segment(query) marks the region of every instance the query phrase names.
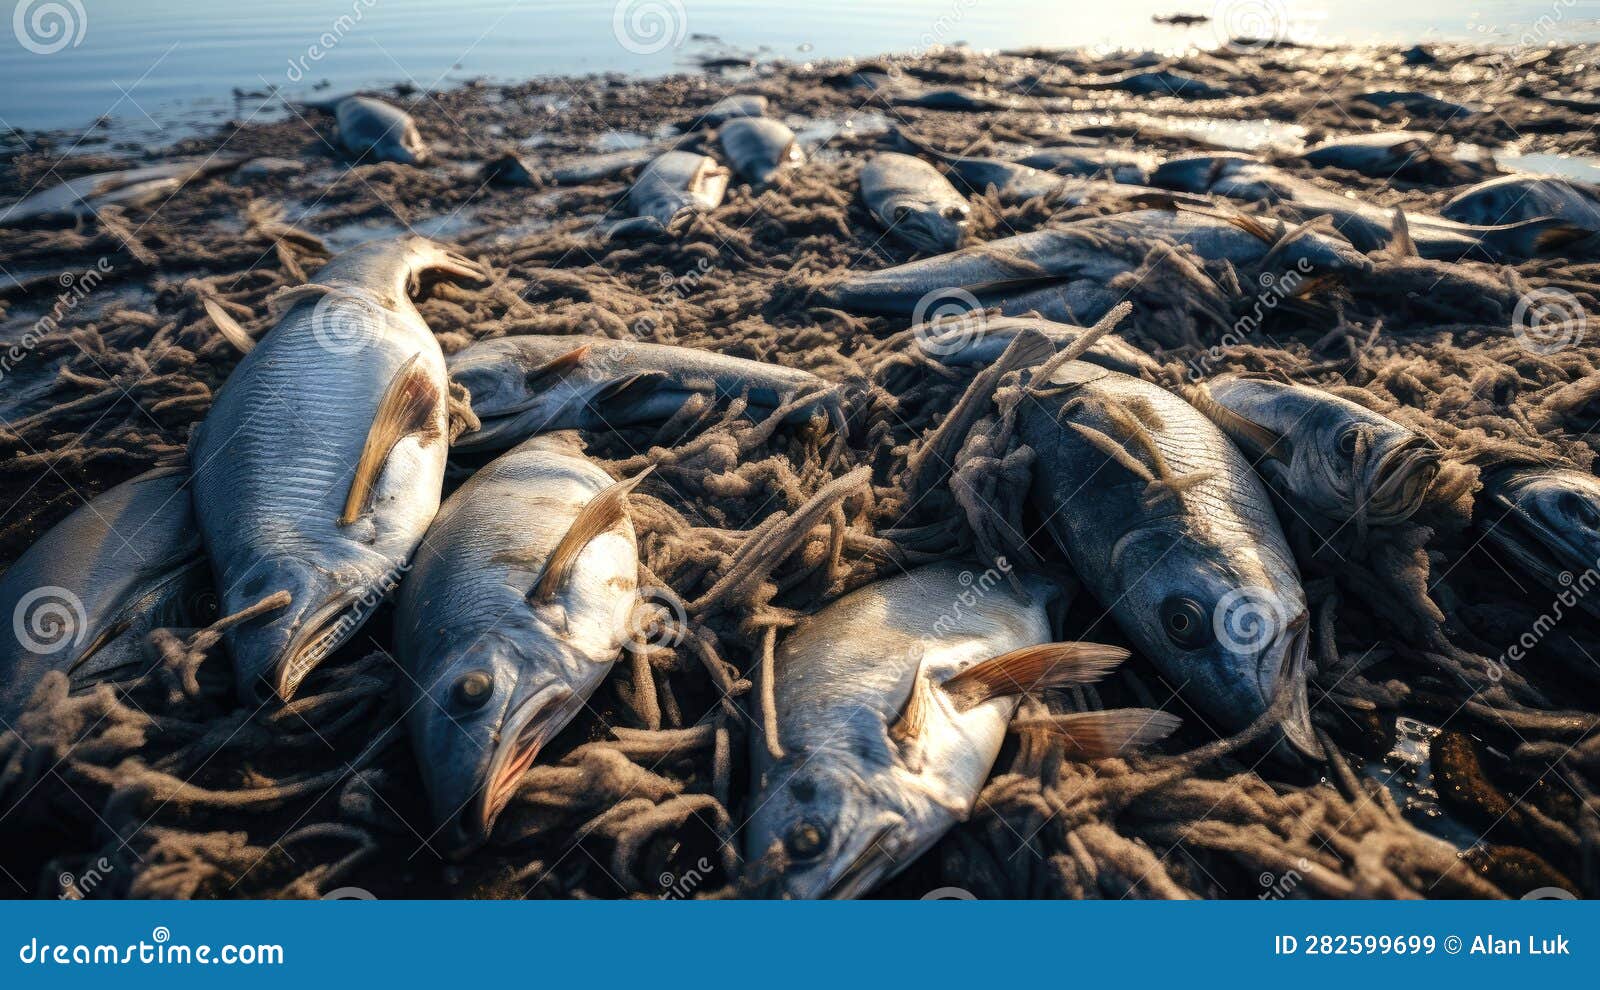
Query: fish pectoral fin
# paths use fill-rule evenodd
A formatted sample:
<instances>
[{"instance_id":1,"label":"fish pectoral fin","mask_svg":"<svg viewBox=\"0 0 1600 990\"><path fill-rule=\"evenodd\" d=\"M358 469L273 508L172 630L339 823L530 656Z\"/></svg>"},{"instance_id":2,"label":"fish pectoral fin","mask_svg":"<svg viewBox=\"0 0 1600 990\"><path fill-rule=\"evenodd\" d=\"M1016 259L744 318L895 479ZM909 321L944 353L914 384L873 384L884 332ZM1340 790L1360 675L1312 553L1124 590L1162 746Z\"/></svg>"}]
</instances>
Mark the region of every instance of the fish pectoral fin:
<instances>
[{"instance_id":1,"label":"fish pectoral fin","mask_svg":"<svg viewBox=\"0 0 1600 990\"><path fill-rule=\"evenodd\" d=\"M223 337L241 353L249 353L255 346L254 340L248 333L221 305L217 300L207 297L202 300L203 306L212 323Z\"/></svg>"},{"instance_id":2,"label":"fish pectoral fin","mask_svg":"<svg viewBox=\"0 0 1600 990\"><path fill-rule=\"evenodd\" d=\"M958 710L966 710L994 698L1022 694L1041 689L1094 682L1130 656L1129 651L1121 647L1087 642L1059 642L1028 646L976 663L944 681L940 687L951 696Z\"/></svg>"},{"instance_id":3,"label":"fish pectoral fin","mask_svg":"<svg viewBox=\"0 0 1600 990\"><path fill-rule=\"evenodd\" d=\"M578 558L585 546L627 519L626 497L655 469L652 465L630 479L617 482L601 491L586 503L550 555L538 581L528 595L529 600L536 603L550 603L569 578Z\"/></svg>"},{"instance_id":4,"label":"fish pectoral fin","mask_svg":"<svg viewBox=\"0 0 1600 990\"><path fill-rule=\"evenodd\" d=\"M406 360L393 376L381 400L358 461L338 524L343 527L351 524L365 512L378 479L394 447L406 436L417 435L424 444L439 436L437 416L442 395L434 379L420 363L421 351Z\"/></svg>"},{"instance_id":5,"label":"fish pectoral fin","mask_svg":"<svg viewBox=\"0 0 1600 990\"><path fill-rule=\"evenodd\" d=\"M900 716L889 730L890 738L897 743L906 746L920 739L924 733L931 708L938 703L934 694L935 688L927 677L919 671L914 680L912 689Z\"/></svg>"},{"instance_id":6,"label":"fish pectoral fin","mask_svg":"<svg viewBox=\"0 0 1600 990\"><path fill-rule=\"evenodd\" d=\"M1392 236L1389 248L1390 252L1400 257L1418 257L1419 253L1415 243L1409 231L1409 226L1403 209L1396 208L1392 224Z\"/></svg>"},{"instance_id":7,"label":"fish pectoral fin","mask_svg":"<svg viewBox=\"0 0 1600 990\"><path fill-rule=\"evenodd\" d=\"M1094 760L1126 755L1127 750L1141 747L1165 738L1181 726L1181 719L1171 713L1155 709L1130 708L1102 711L1064 714L1015 720L1011 725L1011 730L1019 733L1034 732L1045 734L1062 742L1069 754L1084 760Z\"/></svg>"},{"instance_id":8,"label":"fish pectoral fin","mask_svg":"<svg viewBox=\"0 0 1600 990\"><path fill-rule=\"evenodd\" d=\"M1206 386L1199 385L1183 389L1184 398L1196 409L1256 459L1270 458L1287 465L1292 461L1293 449L1287 437L1255 422L1224 406L1213 397Z\"/></svg>"}]
</instances>

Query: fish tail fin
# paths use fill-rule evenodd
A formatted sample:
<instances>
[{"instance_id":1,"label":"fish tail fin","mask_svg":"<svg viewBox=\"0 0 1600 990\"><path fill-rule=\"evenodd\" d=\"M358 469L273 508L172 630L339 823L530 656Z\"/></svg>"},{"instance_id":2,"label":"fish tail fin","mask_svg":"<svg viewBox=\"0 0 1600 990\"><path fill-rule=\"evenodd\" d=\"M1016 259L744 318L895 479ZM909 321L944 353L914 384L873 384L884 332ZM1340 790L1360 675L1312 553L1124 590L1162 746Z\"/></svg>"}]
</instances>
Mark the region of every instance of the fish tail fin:
<instances>
[{"instance_id":1,"label":"fish tail fin","mask_svg":"<svg viewBox=\"0 0 1600 990\"><path fill-rule=\"evenodd\" d=\"M1528 258L1548 254L1593 235L1594 231L1585 229L1559 217L1545 216L1489 228L1483 234L1483 242L1494 256L1512 258Z\"/></svg>"},{"instance_id":2,"label":"fish tail fin","mask_svg":"<svg viewBox=\"0 0 1600 990\"><path fill-rule=\"evenodd\" d=\"M1021 694L1042 689L1095 682L1130 656L1129 651L1121 647L1087 642L1060 642L1028 646L979 662L944 681L941 687L959 702L960 707L969 708L996 697Z\"/></svg>"},{"instance_id":3,"label":"fish tail fin","mask_svg":"<svg viewBox=\"0 0 1600 990\"><path fill-rule=\"evenodd\" d=\"M1063 742L1069 755L1085 760L1105 759L1125 755L1130 750L1140 748L1161 740L1172 734L1181 724L1181 718L1168 712L1152 709L1128 708L1091 712L1066 714L1015 720L1010 727L1018 733L1036 732L1044 734Z\"/></svg>"}]
</instances>

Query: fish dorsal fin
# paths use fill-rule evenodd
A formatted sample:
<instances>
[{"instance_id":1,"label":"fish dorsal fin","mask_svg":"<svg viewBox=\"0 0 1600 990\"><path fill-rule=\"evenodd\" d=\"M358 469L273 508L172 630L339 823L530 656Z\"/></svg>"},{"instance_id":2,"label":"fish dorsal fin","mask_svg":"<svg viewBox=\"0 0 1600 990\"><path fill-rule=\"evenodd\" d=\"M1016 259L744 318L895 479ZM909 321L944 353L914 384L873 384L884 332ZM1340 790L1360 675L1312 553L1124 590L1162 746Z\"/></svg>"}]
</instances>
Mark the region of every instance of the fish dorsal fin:
<instances>
[{"instance_id":1,"label":"fish dorsal fin","mask_svg":"<svg viewBox=\"0 0 1600 990\"><path fill-rule=\"evenodd\" d=\"M528 595L530 602L549 603L568 580L582 550L592 541L615 527L627 518L626 498L638 484L654 470L653 464L631 479L614 483L601 491L586 503L552 552L538 581Z\"/></svg>"},{"instance_id":2,"label":"fish dorsal fin","mask_svg":"<svg viewBox=\"0 0 1600 990\"><path fill-rule=\"evenodd\" d=\"M592 345L585 343L548 361L527 373L525 380L529 386L543 385L560 378L578 369L591 352Z\"/></svg>"},{"instance_id":3,"label":"fish dorsal fin","mask_svg":"<svg viewBox=\"0 0 1600 990\"><path fill-rule=\"evenodd\" d=\"M1403 209L1396 208L1392 225L1391 251L1401 257L1416 257L1419 253L1409 230L1409 226Z\"/></svg>"},{"instance_id":4,"label":"fish dorsal fin","mask_svg":"<svg viewBox=\"0 0 1600 990\"><path fill-rule=\"evenodd\" d=\"M1087 642L1059 642L1028 646L973 664L943 682L940 686L951 698L958 710L967 710L993 698L1021 694L1040 689L1095 682L1130 656L1129 651L1120 647Z\"/></svg>"},{"instance_id":5,"label":"fish dorsal fin","mask_svg":"<svg viewBox=\"0 0 1600 990\"><path fill-rule=\"evenodd\" d=\"M1213 397L1204 384L1183 389L1183 394L1188 403L1217 426L1233 440L1256 458L1271 458L1287 465L1292 459L1293 450L1288 438L1253 421L1224 406Z\"/></svg>"},{"instance_id":6,"label":"fish dorsal fin","mask_svg":"<svg viewBox=\"0 0 1600 990\"><path fill-rule=\"evenodd\" d=\"M415 434L425 443L439 436L437 413L443 396L436 381L420 363L421 351L410 357L395 373L382 398L362 450L338 524L344 526L351 524L366 511L371 494L392 450L404 437Z\"/></svg>"},{"instance_id":7,"label":"fish dorsal fin","mask_svg":"<svg viewBox=\"0 0 1600 990\"><path fill-rule=\"evenodd\" d=\"M207 297L202 300L203 306L212 323L226 340L242 353L248 353L255 347L255 342L239 323L214 299Z\"/></svg>"},{"instance_id":8,"label":"fish dorsal fin","mask_svg":"<svg viewBox=\"0 0 1600 990\"><path fill-rule=\"evenodd\" d=\"M1103 759L1126 755L1127 750L1144 746L1167 737L1181 725L1181 719L1168 712L1152 709L1131 708L1066 714L1016 720L1011 724L1012 731L1044 733L1063 742L1069 754L1084 760Z\"/></svg>"}]
</instances>

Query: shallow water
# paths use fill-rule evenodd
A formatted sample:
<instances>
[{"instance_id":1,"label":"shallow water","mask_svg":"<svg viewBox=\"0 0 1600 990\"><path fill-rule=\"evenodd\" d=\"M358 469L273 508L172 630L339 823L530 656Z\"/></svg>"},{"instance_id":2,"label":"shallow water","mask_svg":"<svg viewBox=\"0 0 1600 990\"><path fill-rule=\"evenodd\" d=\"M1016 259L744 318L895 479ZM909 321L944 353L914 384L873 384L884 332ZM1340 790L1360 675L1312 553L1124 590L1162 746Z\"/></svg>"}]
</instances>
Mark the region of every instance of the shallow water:
<instances>
[{"instance_id":1,"label":"shallow water","mask_svg":"<svg viewBox=\"0 0 1600 990\"><path fill-rule=\"evenodd\" d=\"M41 0L20 0L17 11L38 16L51 7L67 16L24 23L0 48L0 124L15 129L80 128L106 114L153 139L168 138L177 118L219 119L262 112L261 94L278 88L299 97L404 81L429 89L474 77L509 79L606 71L659 74L693 67L709 57L808 60L968 43L976 47L1071 46L1171 49L1214 46L1231 34L1269 36L1315 43L1455 41L1530 46L1555 41L1600 40L1600 0L1420 0L1404 5L1371 0L1135 0L1115 5L1073 5L1051 0L813 0L456 0L277 0L270 4L220 4L198 0L106 0L48 5ZM1151 16L1179 12L1216 13L1213 22L1189 27L1155 25Z\"/></svg>"}]
</instances>

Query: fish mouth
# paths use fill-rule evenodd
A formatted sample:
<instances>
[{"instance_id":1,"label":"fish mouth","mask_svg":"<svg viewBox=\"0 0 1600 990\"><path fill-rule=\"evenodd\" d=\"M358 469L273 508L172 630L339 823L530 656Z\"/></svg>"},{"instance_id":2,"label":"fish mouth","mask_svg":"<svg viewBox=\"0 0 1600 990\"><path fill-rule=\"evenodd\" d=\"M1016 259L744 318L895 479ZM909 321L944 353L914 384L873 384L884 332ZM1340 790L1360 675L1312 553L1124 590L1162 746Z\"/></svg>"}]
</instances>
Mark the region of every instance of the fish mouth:
<instances>
[{"instance_id":1,"label":"fish mouth","mask_svg":"<svg viewBox=\"0 0 1600 990\"><path fill-rule=\"evenodd\" d=\"M307 676L354 632L361 620L353 607L360 596L360 592L345 592L309 615L290 639L272 668L271 687L281 701L288 702Z\"/></svg>"},{"instance_id":2,"label":"fish mouth","mask_svg":"<svg viewBox=\"0 0 1600 990\"><path fill-rule=\"evenodd\" d=\"M1420 436L1416 436L1397 446L1382 457L1373 472L1367 503L1370 520L1380 524L1393 524L1406 520L1419 509L1442 468L1443 453L1432 441Z\"/></svg>"},{"instance_id":3,"label":"fish mouth","mask_svg":"<svg viewBox=\"0 0 1600 990\"><path fill-rule=\"evenodd\" d=\"M1319 761L1325 757L1310 718L1308 690L1310 671L1309 649L1310 627L1308 612L1301 612L1274 642L1287 641L1275 684L1277 692L1288 692L1287 710L1279 723L1280 735L1301 755ZM1270 706L1278 703L1277 697L1269 692L1263 692Z\"/></svg>"},{"instance_id":4,"label":"fish mouth","mask_svg":"<svg viewBox=\"0 0 1600 990\"><path fill-rule=\"evenodd\" d=\"M896 817L884 821L870 833L862 846L846 867L834 877L820 894L825 899L842 900L855 899L868 892L881 881L891 875L904 865L904 860L896 858L890 848L889 839L894 832L906 823Z\"/></svg>"},{"instance_id":5,"label":"fish mouth","mask_svg":"<svg viewBox=\"0 0 1600 990\"><path fill-rule=\"evenodd\" d=\"M477 844L487 841L497 817L510 801L524 772L530 767L544 746L567 722L575 694L566 684L551 684L521 699L507 716L500 735L501 740L490 762L481 792L464 813L463 832Z\"/></svg>"}]
</instances>

